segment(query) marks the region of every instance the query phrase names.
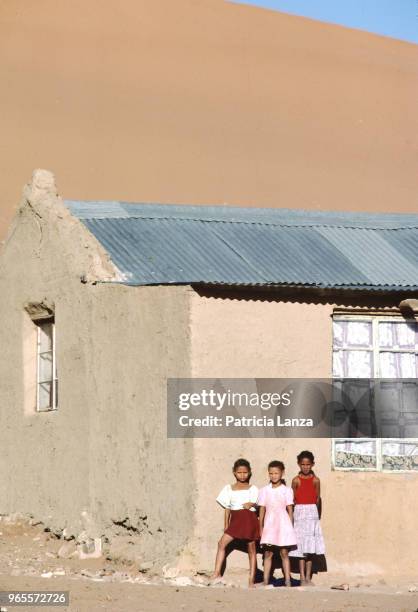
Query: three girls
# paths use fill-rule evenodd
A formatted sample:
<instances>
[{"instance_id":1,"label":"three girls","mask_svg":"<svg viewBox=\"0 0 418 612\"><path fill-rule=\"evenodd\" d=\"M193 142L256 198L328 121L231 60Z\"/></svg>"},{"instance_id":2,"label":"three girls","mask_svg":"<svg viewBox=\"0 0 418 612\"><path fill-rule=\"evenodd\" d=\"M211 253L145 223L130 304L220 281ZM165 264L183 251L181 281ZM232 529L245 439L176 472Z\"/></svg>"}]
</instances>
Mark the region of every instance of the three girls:
<instances>
[{"instance_id":1,"label":"three girls","mask_svg":"<svg viewBox=\"0 0 418 612\"><path fill-rule=\"evenodd\" d=\"M324 554L325 550L319 519L320 491L320 480L313 472L314 456L310 451L302 451L297 458L299 472L292 482L292 488L287 487L283 478L285 466L281 461L271 461L268 466L269 484L258 491L257 487L250 484L251 468L247 460L239 459L235 462L232 470L236 483L225 486L217 497L217 501L224 509L224 533L219 541L212 584L220 581L226 554L226 548L234 539L246 542L249 556L249 586L254 587L257 566L256 557L256 547L259 540L264 554L264 585L269 585L273 555L276 550L280 554L286 586L291 586L289 555L299 558L301 585L311 585L313 554ZM259 507L259 520L256 512Z\"/></svg>"}]
</instances>

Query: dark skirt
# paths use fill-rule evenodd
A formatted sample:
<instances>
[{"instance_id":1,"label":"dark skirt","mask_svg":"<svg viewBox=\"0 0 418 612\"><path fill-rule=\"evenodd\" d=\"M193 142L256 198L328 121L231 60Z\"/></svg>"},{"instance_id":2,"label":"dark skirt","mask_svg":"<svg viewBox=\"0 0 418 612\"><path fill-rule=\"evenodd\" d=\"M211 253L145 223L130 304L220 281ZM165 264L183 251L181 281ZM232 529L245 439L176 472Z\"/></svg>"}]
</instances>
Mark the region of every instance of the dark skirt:
<instances>
[{"instance_id":1,"label":"dark skirt","mask_svg":"<svg viewBox=\"0 0 418 612\"><path fill-rule=\"evenodd\" d=\"M243 509L241 510L231 510L230 521L229 525L224 533L225 533L236 539L252 541L259 540L260 536L259 521L256 513L248 509Z\"/></svg>"}]
</instances>

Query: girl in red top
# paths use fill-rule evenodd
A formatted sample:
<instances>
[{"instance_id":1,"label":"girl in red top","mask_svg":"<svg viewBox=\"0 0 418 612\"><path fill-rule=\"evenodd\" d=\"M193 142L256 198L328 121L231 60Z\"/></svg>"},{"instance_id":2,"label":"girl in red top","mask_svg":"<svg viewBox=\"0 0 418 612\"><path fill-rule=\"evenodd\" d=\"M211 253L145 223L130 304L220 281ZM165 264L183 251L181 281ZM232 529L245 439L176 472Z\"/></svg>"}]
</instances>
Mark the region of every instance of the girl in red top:
<instances>
[{"instance_id":1,"label":"girl in red top","mask_svg":"<svg viewBox=\"0 0 418 612\"><path fill-rule=\"evenodd\" d=\"M325 554L325 549L319 517L320 497L320 480L312 470L314 463L314 455L309 451L302 451L297 457L300 473L292 480L292 488L294 492L295 509L294 516L294 527L298 544L297 549L290 552L290 556L298 557L299 561L301 585L312 585L312 557L316 554Z\"/></svg>"}]
</instances>

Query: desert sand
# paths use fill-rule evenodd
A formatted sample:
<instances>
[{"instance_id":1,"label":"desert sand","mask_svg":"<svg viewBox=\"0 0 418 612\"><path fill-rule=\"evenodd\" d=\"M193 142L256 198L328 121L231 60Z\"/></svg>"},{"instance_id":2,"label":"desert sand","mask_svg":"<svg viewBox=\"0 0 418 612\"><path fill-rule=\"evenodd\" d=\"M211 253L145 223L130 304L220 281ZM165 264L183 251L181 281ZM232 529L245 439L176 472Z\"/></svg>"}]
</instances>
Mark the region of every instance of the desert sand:
<instances>
[{"instance_id":1,"label":"desert sand","mask_svg":"<svg viewBox=\"0 0 418 612\"><path fill-rule=\"evenodd\" d=\"M55 172L61 194L66 198L286 207L318 209L416 212L418 125L416 102L418 95L418 45L222 0L70 0L0 0L0 73L3 77L0 110L0 164L1 186L0 211L0 241L3 237L22 188L34 168L43 167Z\"/></svg>"}]
</instances>

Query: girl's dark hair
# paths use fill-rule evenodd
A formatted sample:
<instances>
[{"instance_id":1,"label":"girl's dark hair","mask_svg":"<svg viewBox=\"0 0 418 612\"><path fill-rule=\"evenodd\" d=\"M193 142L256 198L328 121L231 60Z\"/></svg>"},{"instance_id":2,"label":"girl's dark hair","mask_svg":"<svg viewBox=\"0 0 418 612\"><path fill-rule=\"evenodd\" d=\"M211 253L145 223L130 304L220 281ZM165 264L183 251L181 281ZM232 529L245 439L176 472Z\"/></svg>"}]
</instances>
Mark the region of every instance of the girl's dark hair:
<instances>
[{"instance_id":1,"label":"girl's dark hair","mask_svg":"<svg viewBox=\"0 0 418 612\"><path fill-rule=\"evenodd\" d=\"M240 467L244 467L248 469L249 473L248 479L247 481L248 483L252 475L250 463L245 459L241 458L243 459L238 459L234 462L233 467L233 472L234 472Z\"/></svg>"},{"instance_id":2,"label":"girl's dark hair","mask_svg":"<svg viewBox=\"0 0 418 612\"><path fill-rule=\"evenodd\" d=\"M303 459L307 459L312 463L314 463L314 456L312 452L310 451L305 450L300 453L299 454L297 457L297 463L299 464Z\"/></svg>"},{"instance_id":3,"label":"girl's dark hair","mask_svg":"<svg viewBox=\"0 0 418 612\"><path fill-rule=\"evenodd\" d=\"M276 460L272 460L268 465L268 470L271 468L279 468L283 473L285 470L285 466L283 462ZM286 482L282 477L281 482L284 486L286 483Z\"/></svg>"}]
</instances>

